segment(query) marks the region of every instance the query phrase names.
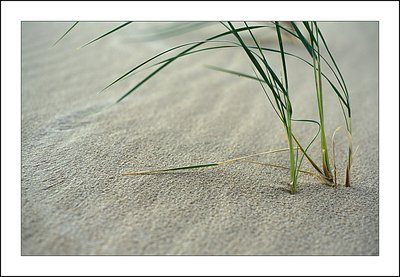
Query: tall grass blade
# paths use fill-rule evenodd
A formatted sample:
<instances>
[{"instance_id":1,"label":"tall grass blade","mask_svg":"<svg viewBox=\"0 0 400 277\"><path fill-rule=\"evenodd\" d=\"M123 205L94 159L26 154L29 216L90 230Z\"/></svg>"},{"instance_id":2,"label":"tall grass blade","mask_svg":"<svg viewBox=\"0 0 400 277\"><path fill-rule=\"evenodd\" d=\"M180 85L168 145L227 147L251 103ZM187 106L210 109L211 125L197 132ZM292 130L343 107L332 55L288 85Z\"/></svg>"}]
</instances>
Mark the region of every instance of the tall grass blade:
<instances>
[{"instance_id":1,"label":"tall grass blade","mask_svg":"<svg viewBox=\"0 0 400 277\"><path fill-rule=\"evenodd\" d=\"M297 160L298 156L294 157L293 144L293 139L291 123L292 121L292 110L291 103L289 98L288 83L286 65L284 50L283 45L280 28L279 22L276 22L276 31L280 50L281 54L281 60L284 74L285 88L286 93L285 94L286 113L287 118L286 127L288 144L289 148L290 172L290 178L291 180L290 185L290 189L291 193L295 193L297 189L297 175L298 177L297 168Z\"/></svg>"}]
</instances>

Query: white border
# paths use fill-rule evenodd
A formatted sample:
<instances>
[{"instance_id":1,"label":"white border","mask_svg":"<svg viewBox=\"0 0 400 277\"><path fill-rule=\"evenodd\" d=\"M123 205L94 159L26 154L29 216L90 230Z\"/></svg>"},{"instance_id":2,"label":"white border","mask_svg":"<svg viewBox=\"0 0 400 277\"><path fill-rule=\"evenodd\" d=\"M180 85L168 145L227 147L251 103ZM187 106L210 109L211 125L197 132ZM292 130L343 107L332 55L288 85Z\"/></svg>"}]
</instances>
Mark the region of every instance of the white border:
<instances>
[{"instance_id":1,"label":"white border","mask_svg":"<svg viewBox=\"0 0 400 277\"><path fill-rule=\"evenodd\" d=\"M2 275L195 275L399 275L399 196L398 153L399 85L398 81L399 71L399 39L398 35L399 7L398 2L220 2L12 2L2 1L1 6L1 152L1 252L1 267ZM380 21L380 195L380 255L376 257L20 257L20 250L20 126L20 30L20 21L77 20L133 20L137 21L150 20L274 20L367 20Z\"/></svg>"}]
</instances>

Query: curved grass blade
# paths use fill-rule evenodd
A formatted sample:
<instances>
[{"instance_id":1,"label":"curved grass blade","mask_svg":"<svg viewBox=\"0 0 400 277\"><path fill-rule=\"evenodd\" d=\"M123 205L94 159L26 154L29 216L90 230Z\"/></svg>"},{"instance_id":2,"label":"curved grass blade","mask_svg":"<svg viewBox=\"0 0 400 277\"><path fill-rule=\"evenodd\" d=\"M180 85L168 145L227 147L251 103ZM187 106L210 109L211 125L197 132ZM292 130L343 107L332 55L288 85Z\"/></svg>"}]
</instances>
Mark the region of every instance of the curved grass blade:
<instances>
[{"instance_id":1,"label":"curved grass blade","mask_svg":"<svg viewBox=\"0 0 400 277\"><path fill-rule=\"evenodd\" d=\"M294 22L291 22L292 26L297 34L297 36L303 44L310 55L313 57L315 56L313 49L298 27Z\"/></svg>"},{"instance_id":2,"label":"curved grass blade","mask_svg":"<svg viewBox=\"0 0 400 277\"><path fill-rule=\"evenodd\" d=\"M257 49L258 49L261 55L261 57L255 53L253 52L254 54L258 56L260 60L262 60L264 64L267 64L267 61L262 50L262 49L258 43L257 40L253 34L253 33L250 28L249 30L248 30L252 38L255 43L256 47L253 47ZM268 70L265 72L268 74L266 74L268 78L270 83L272 83L271 80L271 78ZM248 24L245 21L244 23L247 28L249 28ZM276 83L274 81L275 87L277 87Z\"/></svg>"},{"instance_id":3,"label":"curved grass blade","mask_svg":"<svg viewBox=\"0 0 400 277\"><path fill-rule=\"evenodd\" d=\"M51 46L53 47L57 44L71 31L79 22L80 21L76 21L61 37Z\"/></svg>"},{"instance_id":4,"label":"curved grass blade","mask_svg":"<svg viewBox=\"0 0 400 277\"><path fill-rule=\"evenodd\" d=\"M303 122L317 124L319 128L318 129L316 134L307 146L304 151L306 152L302 152L302 155L298 164L298 167L300 170L304 157L306 154L308 150L317 138L320 132L320 126L319 122L318 122L314 120L306 119L302 119L298 120L296 119L292 119L292 121L297 122ZM318 175L319 177L319 179L324 179L325 181L325 178L320 178L322 177ZM316 171L320 172L321 170L319 169Z\"/></svg>"},{"instance_id":5,"label":"curved grass blade","mask_svg":"<svg viewBox=\"0 0 400 277\"><path fill-rule=\"evenodd\" d=\"M132 21L129 21L117 27L102 35L92 40L80 47L81 48L85 47L111 34L112 33L113 33L122 28L132 23Z\"/></svg>"}]
</instances>

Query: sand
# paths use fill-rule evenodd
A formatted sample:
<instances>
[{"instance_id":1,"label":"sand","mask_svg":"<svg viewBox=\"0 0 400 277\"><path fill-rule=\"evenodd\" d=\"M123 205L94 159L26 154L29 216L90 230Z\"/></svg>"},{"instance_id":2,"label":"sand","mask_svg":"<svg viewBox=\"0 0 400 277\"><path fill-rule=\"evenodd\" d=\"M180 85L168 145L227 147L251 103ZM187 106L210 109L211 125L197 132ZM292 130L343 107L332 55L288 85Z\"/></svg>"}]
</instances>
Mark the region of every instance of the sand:
<instances>
[{"instance_id":1,"label":"sand","mask_svg":"<svg viewBox=\"0 0 400 277\"><path fill-rule=\"evenodd\" d=\"M237 49L204 53L179 60L119 104L109 106L143 75L131 78L100 94L96 93L117 77L145 59L178 43L203 39L223 29L217 25L203 28L195 32L161 41L140 41L137 36L150 28L144 24L133 25L88 47L75 49L119 23L97 24L83 23L55 47L50 47L70 25L65 23L44 23L24 22L22 29L22 255L379 255L378 113L378 23L321 23L321 27L345 77L350 91L353 108L354 146L359 146L352 172L352 187L331 188L306 175L300 177L298 193L292 196L288 191L289 176L287 170L245 163L156 175L124 176L127 171L219 161L287 146L283 130L257 82L213 71L203 65L212 65L251 72L249 62L242 51ZM294 117L299 118L317 118L312 71L300 63L289 60L291 93L295 104ZM327 88L325 114L329 141L334 129L344 123L336 97ZM343 132L337 140L337 158L341 180L347 147ZM313 137L316 127L297 123L294 131L305 141ZM258 161L287 165L287 153L258 157ZM288 42L288 50L297 51L302 46ZM310 154L318 158L318 148L316 143ZM267 34L263 40L273 46Z\"/></svg>"}]
</instances>

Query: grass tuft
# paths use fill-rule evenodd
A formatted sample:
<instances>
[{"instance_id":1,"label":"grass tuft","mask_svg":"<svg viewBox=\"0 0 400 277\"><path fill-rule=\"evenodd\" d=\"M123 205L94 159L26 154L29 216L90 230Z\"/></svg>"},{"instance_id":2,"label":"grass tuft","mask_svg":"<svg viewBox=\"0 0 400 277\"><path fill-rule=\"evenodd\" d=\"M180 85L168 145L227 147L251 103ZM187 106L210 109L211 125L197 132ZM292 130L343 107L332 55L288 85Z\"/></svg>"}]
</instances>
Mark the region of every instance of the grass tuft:
<instances>
[{"instance_id":1,"label":"grass tuft","mask_svg":"<svg viewBox=\"0 0 400 277\"><path fill-rule=\"evenodd\" d=\"M178 167L172 167L124 173L126 175L152 174L157 173L217 166L239 161L244 162L284 168L289 170L289 187L291 193L296 193L299 173L311 174L325 184L337 186L337 170L335 158L335 146L334 139L339 128L335 130L332 136L332 168L326 139L324 111L324 97L323 82L327 82L337 97L344 117L349 147L345 175L345 186L350 186L350 172L353 161L351 117L350 99L348 90L343 77L317 22L302 22L302 29L294 22L290 22L290 27L285 23L276 21L271 23L250 25L245 21L241 27L235 27L239 23L225 22L220 22L227 31L219 33L204 40L181 44L161 52L139 64L104 87L104 91L122 80L144 70L154 69L119 98L116 103L121 102L173 62L183 57L188 57L200 52L236 48L243 50L252 67L254 75L213 66L207 66L211 69L258 81L268 101L282 124L286 137L288 147L284 149L273 150L219 162L215 162ZM298 59L308 67L312 67L319 120L303 119L293 119L293 112L295 107L291 100L289 90L289 69L286 61L287 57ZM310 123L318 125L318 132L305 147L293 132L293 126L295 122L302 124ZM250 157L279 152L288 151L289 157L288 167L262 163L255 161L249 160ZM285 51L284 46L283 35L288 35L293 39L301 42L310 57L311 61L294 54ZM263 47L254 33L256 29L260 30L267 29L275 31L276 39L279 48L275 49ZM194 30L201 26L195 24L184 26L175 26L158 35L162 38L178 35L180 29L186 31ZM308 151L318 137L320 138L320 149L322 168L320 168L310 155ZM129 21L90 41L81 47L87 46L119 30L133 22ZM274 68L267 58L265 52L279 54L281 67L278 69ZM301 170L303 160L307 160L316 172ZM327 66L334 78L330 79L322 70L322 64ZM55 45L71 31L76 26L77 22L53 45ZM251 43L244 40L242 35L248 35L251 39ZM321 53L324 48L327 52L329 57L324 57ZM229 36L235 40L220 40ZM220 45L209 46L216 43Z\"/></svg>"}]
</instances>

